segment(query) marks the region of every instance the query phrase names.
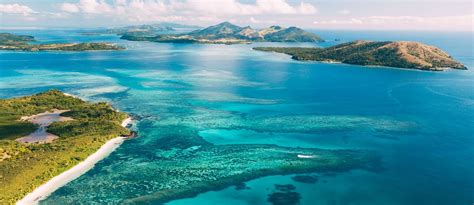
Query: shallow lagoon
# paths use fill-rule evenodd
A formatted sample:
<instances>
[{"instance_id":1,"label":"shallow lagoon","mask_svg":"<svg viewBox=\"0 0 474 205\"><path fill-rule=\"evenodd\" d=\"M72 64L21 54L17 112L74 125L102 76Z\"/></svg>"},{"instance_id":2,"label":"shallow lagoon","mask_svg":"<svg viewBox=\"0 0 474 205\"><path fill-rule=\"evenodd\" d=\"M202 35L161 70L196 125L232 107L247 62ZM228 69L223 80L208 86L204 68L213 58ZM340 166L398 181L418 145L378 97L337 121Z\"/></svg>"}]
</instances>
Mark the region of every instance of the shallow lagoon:
<instances>
[{"instance_id":1,"label":"shallow lagoon","mask_svg":"<svg viewBox=\"0 0 474 205\"><path fill-rule=\"evenodd\" d=\"M274 184L293 184L301 195L301 204L414 204L472 204L474 189L473 137L474 109L474 71L427 72L386 68L369 68L336 64L297 62L284 55L251 51L252 45L192 45L121 41L115 36L81 36L71 31L20 31L38 36L39 40L58 42L71 40L86 41L97 39L117 42L128 47L128 51L112 52L61 53L57 52L27 53L23 52L0 52L0 98L29 94L52 88L56 88L93 101L107 100L120 109L131 113L140 119L135 126L141 137L126 142L115 152L88 173L54 193L44 204L54 204L57 199L65 198L85 203L94 195L104 198L116 198L115 190L123 184L147 181L132 188L142 195L152 194L152 188L160 162L149 155L156 150L164 127L179 130L194 129L197 135L215 145L264 143L293 147L373 150L382 156L383 172L374 172L359 170L327 175L318 172L319 180L316 184L303 184L290 180L293 175L264 177L246 183L250 189L237 190L232 186L223 190L204 193L194 198L175 200L168 204L217 204L224 201L230 204L266 204L267 196L273 192ZM355 39L417 40L443 48L470 68L474 68L473 47L470 33L410 33L321 31L326 39L340 38L344 41ZM83 192L97 183L102 188L94 193ZM123 181L106 180L120 177ZM336 42L328 42L320 46L327 46Z\"/></svg>"}]
</instances>

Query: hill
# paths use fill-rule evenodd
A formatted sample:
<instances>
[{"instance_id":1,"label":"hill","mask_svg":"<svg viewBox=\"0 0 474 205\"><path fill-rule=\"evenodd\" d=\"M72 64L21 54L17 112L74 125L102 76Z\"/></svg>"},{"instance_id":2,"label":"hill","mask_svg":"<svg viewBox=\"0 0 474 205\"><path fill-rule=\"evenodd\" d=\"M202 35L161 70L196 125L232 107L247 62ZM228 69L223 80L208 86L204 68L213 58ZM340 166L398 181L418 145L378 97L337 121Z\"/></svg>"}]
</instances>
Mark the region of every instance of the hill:
<instances>
[{"instance_id":1,"label":"hill","mask_svg":"<svg viewBox=\"0 0 474 205\"><path fill-rule=\"evenodd\" d=\"M182 43L223 43L227 44L238 43L265 42L322 42L323 40L318 36L314 34L295 27L284 28L279 26L272 26L268 28L257 30L259 29L254 29L249 26L245 27L241 27L228 22L224 22L219 24L202 29L182 34L171 34L157 35L153 37L144 37L128 33L122 36L122 39L137 41L169 42Z\"/></svg>"},{"instance_id":2,"label":"hill","mask_svg":"<svg viewBox=\"0 0 474 205\"><path fill-rule=\"evenodd\" d=\"M379 42L375 41L353 41L326 48L308 48L286 47L258 47L253 49L261 51L270 51L288 54L295 60L307 60L329 62L338 62L359 65L370 65L417 69L423 70L440 71L447 68L460 69L464 70L467 69L464 65L454 60L450 55L438 48L417 42L399 41L396 42L388 41Z\"/></svg>"},{"instance_id":3,"label":"hill","mask_svg":"<svg viewBox=\"0 0 474 205\"><path fill-rule=\"evenodd\" d=\"M19 35L8 33L0 33L0 50L30 51L80 51L103 50L122 50L126 48L110 43L100 42L76 43L38 44L29 44L29 42L35 41L34 36L23 35Z\"/></svg>"},{"instance_id":4,"label":"hill","mask_svg":"<svg viewBox=\"0 0 474 205\"><path fill-rule=\"evenodd\" d=\"M105 33L112 34L123 35L128 34L141 35L146 36L150 36L176 31L172 27L164 26L157 24L150 24L148 25L142 25L130 26L115 28L111 28L106 30Z\"/></svg>"},{"instance_id":5,"label":"hill","mask_svg":"<svg viewBox=\"0 0 474 205\"><path fill-rule=\"evenodd\" d=\"M17 45L26 44L26 43L35 41L34 37L33 36L25 35L17 35L9 33L0 33L0 45Z\"/></svg>"},{"instance_id":6,"label":"hill","mask_svg":"<svg viewBox=\"0 0 474 205\"><path fill-rule=\"evenodd\" d=\"M180 24L174 23L164 22L160 22L162 23L148 24L138 25L134 25L118 27L114 27L98 29L89 30L80 32L82 35L86 35L90 36L106 34L116 34L121 36L125 35L142 36L140 37L146 36L150 37L162 34L171 34L187 32L202 28L198 26Z\"/></svg>"},{"instance_id":7,"label":"hill","mask_svg":"<svg viewBox=\"0 0 474 205\"><path fill-rule=\"evenodd\" d=\"M322 39L314 34L308 32L296 27L290 27L286 29L277 30L274 32L269 32L268 34L264 35L264 39L267 41L276 42L318 42L322 41Z\"/></svg>"}]
</instances>

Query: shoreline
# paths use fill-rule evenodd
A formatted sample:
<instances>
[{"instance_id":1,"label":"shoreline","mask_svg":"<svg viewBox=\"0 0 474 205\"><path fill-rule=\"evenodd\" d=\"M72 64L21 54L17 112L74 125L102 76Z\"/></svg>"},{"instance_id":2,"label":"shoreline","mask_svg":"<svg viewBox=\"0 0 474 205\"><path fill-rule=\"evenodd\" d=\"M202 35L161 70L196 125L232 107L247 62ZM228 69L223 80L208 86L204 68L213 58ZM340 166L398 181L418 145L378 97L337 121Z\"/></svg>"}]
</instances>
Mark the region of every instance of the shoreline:
<instances>
[{"instance_id":1,"label":"shoreline","mask_svg":"<svg viewBox=\"0 0 474 205\"><path fill-rule=\"evenodd\" d=\"M89 156L83 161L74 166L73 167L54 177L45 183L35 189L20 200L15 204L20 205L25 205L38 204L42 200L47 198L52 193L68 183L76 179L84 174L95 166L95 164L102 160L112 153L116 149L125 141L126 137L121 136L111 139L101 146L96 152ZM133 120L129 117L121 122L121 126L126 127Z\"/></svg>"}]
</instances>

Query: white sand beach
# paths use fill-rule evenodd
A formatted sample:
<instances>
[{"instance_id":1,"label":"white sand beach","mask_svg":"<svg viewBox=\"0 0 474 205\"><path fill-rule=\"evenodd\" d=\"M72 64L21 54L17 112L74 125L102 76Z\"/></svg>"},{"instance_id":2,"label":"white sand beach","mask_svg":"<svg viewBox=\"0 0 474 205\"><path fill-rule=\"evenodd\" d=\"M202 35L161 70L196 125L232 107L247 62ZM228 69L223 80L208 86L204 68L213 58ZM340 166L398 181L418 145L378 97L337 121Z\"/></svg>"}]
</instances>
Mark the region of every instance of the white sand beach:
<instances>
[{"instance_id":1,"label":"white sand beach","mask_svg":"<svg viewBox=\"0 0 474 205\"><path fill-rule=\"evenodd\" d=\"M25 205L38 204L40 200L42 200L61 187L72 181L88 171L94 167L96 163L100 161L106 157L121 145L126 138L124 137L118 137L110 140L100 147L100 149L75 166L59 175L54 177L50 180L37 188L32 192L25 196L24 198L17 202L17 205ZM128 118L123 121L121 125L125 127L131 122L132 118Z\"/></svg>"}]
</instances>

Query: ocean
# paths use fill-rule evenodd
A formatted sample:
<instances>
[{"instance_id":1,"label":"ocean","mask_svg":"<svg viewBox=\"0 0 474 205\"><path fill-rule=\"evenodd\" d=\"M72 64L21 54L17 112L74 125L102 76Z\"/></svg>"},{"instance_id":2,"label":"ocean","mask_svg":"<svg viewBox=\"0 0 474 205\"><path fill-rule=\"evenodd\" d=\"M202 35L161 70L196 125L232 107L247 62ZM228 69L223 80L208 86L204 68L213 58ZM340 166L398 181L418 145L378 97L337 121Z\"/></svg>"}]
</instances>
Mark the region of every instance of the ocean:
<instances>
[{"instance_id":1,"label":"ocean","mask_svg":"<svg viewBox=\"0 0 474 205\"><path fill-rule=\"evenodd\" d=\"M56 191L40 204L89 203L120 203L138 197L151 195L163 188L159 183L163 154L176 154L176 148L162 141L164 136L184 136L202 139L217 146L252 144L271 144L290 147L369 150L380 156L380 171L370 171L357 169L343 172L308 173L317 178L316 183L301 183L292 179L296 174L263 177L245 182L246 189L238 189L234 186L202 193L192 197L173 200L165 204L174 205L224 204L231 205L268 204L269 195L276 192L275 185L292 185L300 197L299 205L325 204L332 205L426 204L453 205L472 204L474 200L474 60L473 32L359 31L313 31L329 41L320 44L304 43L257 43L246 45L173 44L125 41L114 35L88 36L81 35L78 30L18 30L9 32L32 35L40 42L72 42L109 41L128 47L126 51L57 52L24 52L0 51L0 98L6 98L31 94L55 88L91 101L105 101L122 111L128 112L137 119L132 128L138 132L139 137L128 140L113 153L84 175ZM252 46L328 46L357 39L374 40L403 40L418 41L439 47L467 66L469 70L450 70L443 72L430 72L404 69L293 61L288 55L253 51ZM194 161L195 165L206 166L206 161ZM319 133L318 126L331 127ZM176 169L192 169L176 164ZM185 185L187 180L174 182ZM193 140L183 142L192 144Z\"/></svg>"}]
</instances>

